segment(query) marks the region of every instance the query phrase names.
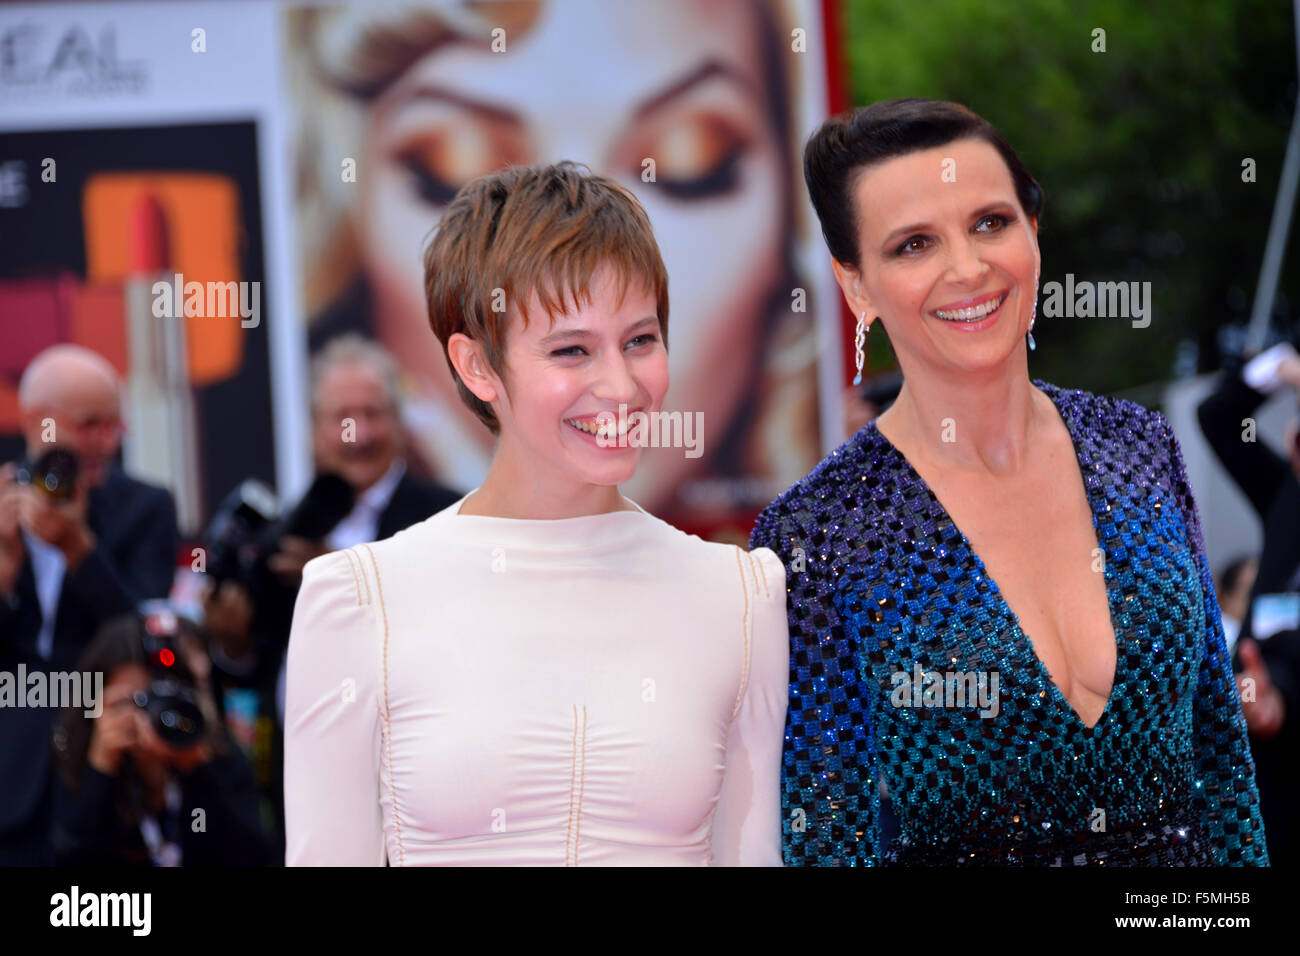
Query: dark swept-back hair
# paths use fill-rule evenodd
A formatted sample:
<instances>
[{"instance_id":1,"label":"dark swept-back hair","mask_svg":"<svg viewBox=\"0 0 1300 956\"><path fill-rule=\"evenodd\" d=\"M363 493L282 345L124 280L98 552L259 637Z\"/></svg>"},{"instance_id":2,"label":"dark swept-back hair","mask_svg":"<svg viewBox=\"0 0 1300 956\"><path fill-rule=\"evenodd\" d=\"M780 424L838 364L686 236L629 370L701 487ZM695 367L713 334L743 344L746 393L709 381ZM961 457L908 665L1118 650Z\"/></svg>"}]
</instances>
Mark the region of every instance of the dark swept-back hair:
<instances>
[{"instance_id":1,"label":"dark swept-back hair","mask_svg":"<svg viewBox=\"0 0 1300 956\"><path fill-rule=\"evenodd\" d=\"M806 142L803 165L805 181L831 255L842 264L859 267L858 215L851 192L853 184L864 169L889 159L965 139L981 139L997 149L1009 169L1023 213L1038 219L1044 203L1043 190L993 124L959 103L923 98L903 98L881 101L828 119Z\"/></svg>"}]
</instances>

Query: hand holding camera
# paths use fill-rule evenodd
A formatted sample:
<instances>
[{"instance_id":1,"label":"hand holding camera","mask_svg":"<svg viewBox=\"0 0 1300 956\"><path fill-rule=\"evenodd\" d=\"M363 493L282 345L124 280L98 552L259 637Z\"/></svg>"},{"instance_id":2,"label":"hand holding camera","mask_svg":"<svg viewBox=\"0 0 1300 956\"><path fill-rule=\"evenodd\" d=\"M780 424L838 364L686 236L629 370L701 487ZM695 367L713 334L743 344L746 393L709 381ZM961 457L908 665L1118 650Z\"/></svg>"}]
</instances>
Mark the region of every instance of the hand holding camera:
<instances>
[{"instance_id":1,"label":"hand holding camera","mask_svg":"<svg viewBox=\"0 0 1300 956\"><path fill-rule=\"evenodd\" d=\"M16 474L18 485L18 519L23 530L62 550L69 569L74 569L96 547L96 539L88 524L88 495L83 483L78 480L77 457L65 449L54 447L45 452L28 468L19 468Z\"/></svg>"},{"instance_id":2,"label":"hand holding camera","mask_svg":"<svg viewBox=\"0 0 1300 956\"><path fill-rule=\"evenodd\" d=\"M214 757L221 727L210 685L211 666L206 655L187 645L178 618L161 602L145 602L140 623L144 660L117 668L104 691L104 711L95 725L88 753L88 762L102 773L116 776L124 756L131 756L138 766L169 766L185 774Z\"/></svg>"}]
</instances>

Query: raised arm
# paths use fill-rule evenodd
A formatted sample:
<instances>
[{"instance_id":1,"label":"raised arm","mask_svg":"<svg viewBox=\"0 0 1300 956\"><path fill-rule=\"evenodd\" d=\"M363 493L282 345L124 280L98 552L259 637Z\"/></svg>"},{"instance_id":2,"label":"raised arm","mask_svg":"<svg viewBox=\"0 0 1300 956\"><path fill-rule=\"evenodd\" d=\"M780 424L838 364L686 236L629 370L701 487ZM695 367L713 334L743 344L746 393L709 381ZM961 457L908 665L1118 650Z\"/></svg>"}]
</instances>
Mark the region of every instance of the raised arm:
<instances>
[{"instance_id":1,"label":"raised arm","mask_svg":"<svg viewBox=\"0 0 1300 956\"><path fill-rule=\"evenodd\" d=\"M879 796L873 771L874 763L868 708L860 678L860 660L856 640L845 632L831 598L829 575L816 548L825 531L811 526L804 516L775 503L761 514L751 538L751 548L770 548L786 567L788 632L790 637L789 700L782 760L782 826L784 859L787 866L818 865L834 866L877 865L879 857Z\"/></svg>"},{"instance_id":2,"label":"raised arm","mask_svg":"<svg viewBox=\"0 0 1300 956\"><path fill-rule=\"evenodd\" d=\"M1219 866L1269 865L1264 830L1247 730L1222 626L1221 614L1207 560L1197 507L1188 482L1180 447L1167 421L1161 415L1158 426L1163 431L1171 463L1173 484L1187 527L1188 544L1194 554L1203 598L1203 651L1199 665L1193 720L1194 743L1197 757L1197 799L1202 808L1203 825L1214 846Z\"/></svg>"},{"instance_id":3,"label":"raised arm","mask_svg":"<svg viewBox=\"0 0 1300 956\"><path fill-rule=\"evenodd\" d=\"M131 610L134 605L146 599L166 598L172 588L179 542L174 501L170 493L162 488L136 486L139 500L131 502L132 516L128 531L122 531L111 551L103 541L96 540L95 546L67 573L64 587L102 619Z\"/></svg>"},{"instance_id":4,"label":"raised arm","mask_svg":"<svg viewBox=\"0 0 1300 956\"><path fill-rule=\"evenodd\" d=\"M1203 433L1218 459L1247 498L1261 519L1265 519L1289 471L1288 463L1263 441L1255 437L1245 441L1246 430L1245 421L1253 416L1268 395L1246 384L1240 372L1231 370L1222 373L1215 390L1201 402L1197 409L1198 420Z\"/></svg>"},{"instance_id":5,"label":"raised arm","mask_svg":"<svg viewBox=\"0 0 1300 956\"><path fill-rule=\"evenodd\" d=\"M380 802L380 698L382 631L372 583L367 585L357 552L340 550L310 561L305 567L293 618L288 653L286 688L284 785L287 865L380 866L386 861Z\"/></svg>"}]
</instances>

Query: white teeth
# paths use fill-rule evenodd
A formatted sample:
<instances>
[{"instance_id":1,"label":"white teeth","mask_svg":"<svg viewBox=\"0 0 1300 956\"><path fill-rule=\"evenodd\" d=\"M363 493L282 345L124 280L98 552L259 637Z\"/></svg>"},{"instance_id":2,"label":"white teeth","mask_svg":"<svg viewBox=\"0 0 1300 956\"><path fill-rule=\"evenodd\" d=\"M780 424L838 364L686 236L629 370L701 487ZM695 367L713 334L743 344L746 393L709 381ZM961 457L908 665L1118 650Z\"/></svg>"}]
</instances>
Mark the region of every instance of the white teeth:
<instances>
[{"instance_id":1,"label":"white teeth","mask_svg":"<svg viewBox=\"0 0 1300 956\"><path fill-rule=\"evenodd\" d=\"M974 322L986 316L997 309L1006 298L1006 294L977 306L950 311L935 310L933 314L946 321Z\"/></svg>"},{"instance_id":2,"label":"white teeth","mask_svg":"<svg viewBox=\"0 0 1300 956\"><path fill-rule=\"evenodd\" d=\"M565 422L577 429L597 437L601 435L602 423L596 420L588 420L566 419ZM621 429L616 432L617 435L625 435L627 430L626 421ZM609 423L612 427L615 423L612 419ZM604 433L609 436L609 430Z\"/></svg>"}]
</instances>

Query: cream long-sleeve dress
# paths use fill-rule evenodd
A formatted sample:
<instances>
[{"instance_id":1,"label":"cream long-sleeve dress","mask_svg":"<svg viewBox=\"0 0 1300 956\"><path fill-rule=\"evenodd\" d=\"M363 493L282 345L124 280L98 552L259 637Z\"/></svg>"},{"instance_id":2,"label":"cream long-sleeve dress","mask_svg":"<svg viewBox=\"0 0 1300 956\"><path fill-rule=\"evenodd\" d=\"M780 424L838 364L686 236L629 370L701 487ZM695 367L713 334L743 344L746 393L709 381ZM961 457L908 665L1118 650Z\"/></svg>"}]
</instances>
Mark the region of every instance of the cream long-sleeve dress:
<instances>
[{"instance_id":1,"label":"cream long-sleeve dress","mask_svg":"<svg viewBox=\"0 0 1300 956\"><path fill-rule=\"evenodd\" d=\"M284 785L288 865L751 865L781 865L780 766L788 693L789 659L784 566L769 548L748 551L691 537L641 509L550 521L460 515L461 501L386 540L331 553L306 564L288 651Z\"/></svg>"}]
</instances>

